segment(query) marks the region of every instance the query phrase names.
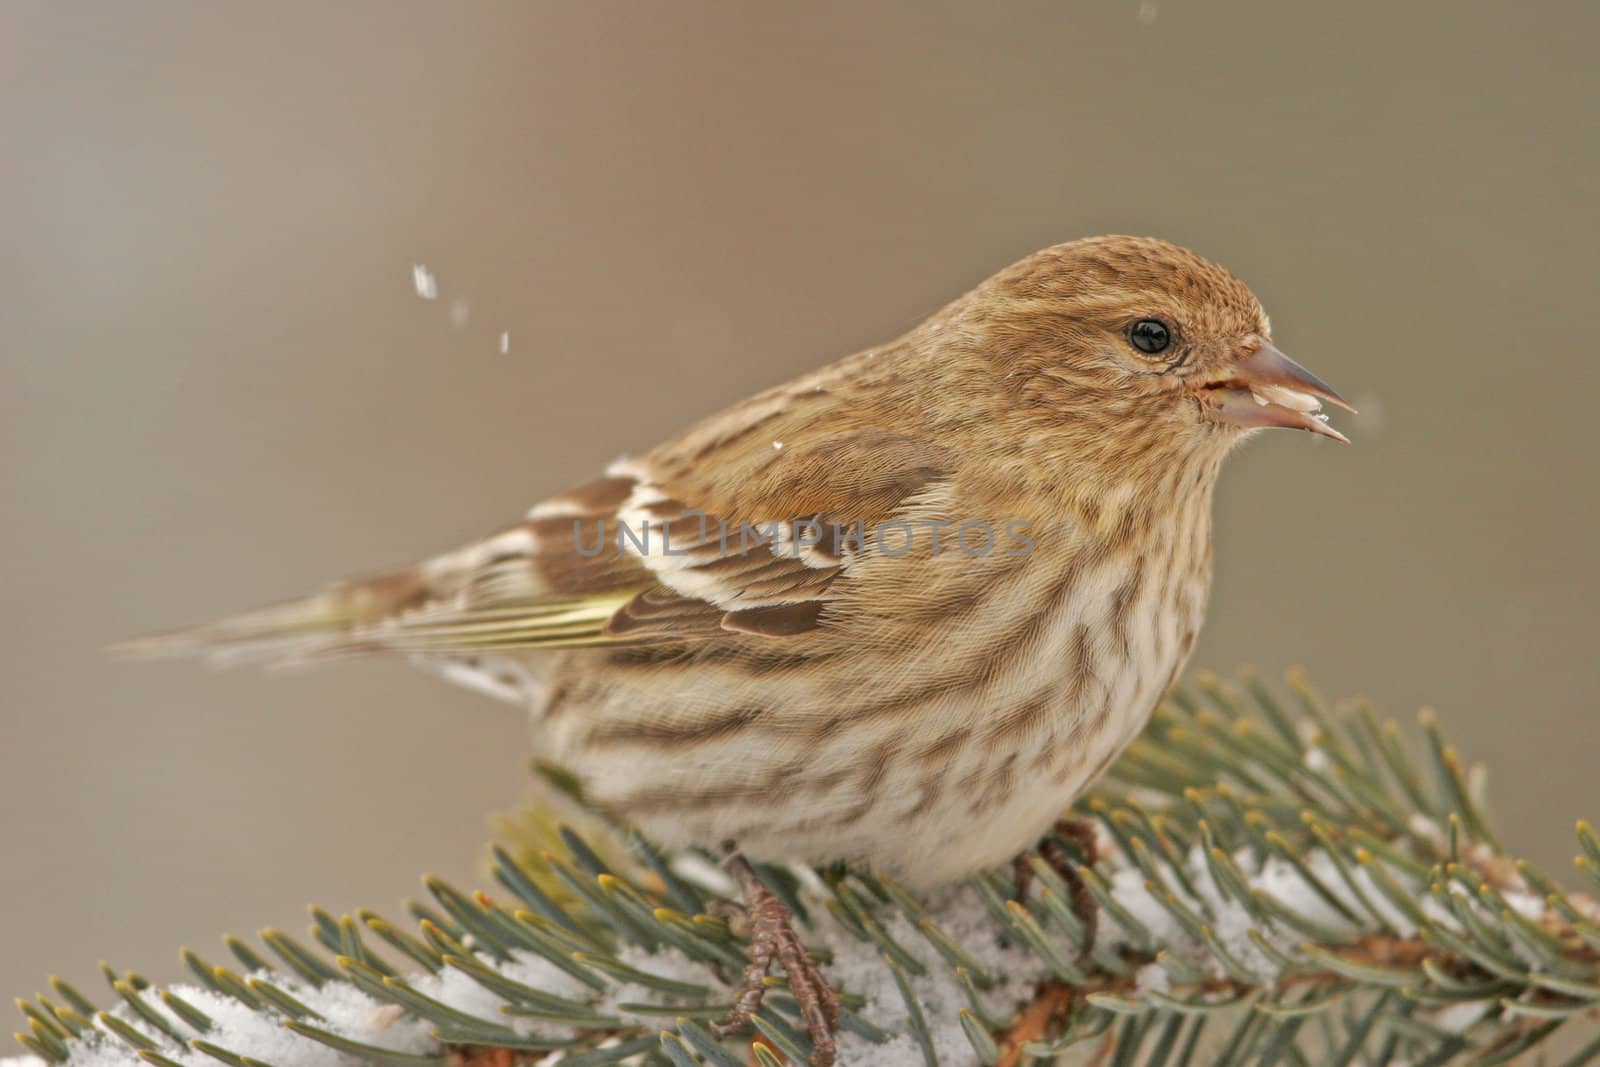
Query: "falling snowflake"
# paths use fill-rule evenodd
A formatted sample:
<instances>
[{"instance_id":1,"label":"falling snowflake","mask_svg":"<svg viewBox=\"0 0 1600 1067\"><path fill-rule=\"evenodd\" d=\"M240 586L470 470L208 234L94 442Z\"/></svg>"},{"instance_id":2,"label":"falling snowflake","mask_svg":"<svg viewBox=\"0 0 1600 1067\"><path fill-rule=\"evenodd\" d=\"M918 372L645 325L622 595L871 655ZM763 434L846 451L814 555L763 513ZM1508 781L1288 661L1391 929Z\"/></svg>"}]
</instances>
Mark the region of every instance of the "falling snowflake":
<instances>
[{"instance_id":1,"label":"falling snowflake","mask_svg":"<svg viewBox=\"0 0 1600 1067\"><path fill-rule=\"evenodd\" d=\"M413 264L413 280L416 294L424 300L434 300L439 296L436 278L424 264Z\"/></svg>"}]
</instances>

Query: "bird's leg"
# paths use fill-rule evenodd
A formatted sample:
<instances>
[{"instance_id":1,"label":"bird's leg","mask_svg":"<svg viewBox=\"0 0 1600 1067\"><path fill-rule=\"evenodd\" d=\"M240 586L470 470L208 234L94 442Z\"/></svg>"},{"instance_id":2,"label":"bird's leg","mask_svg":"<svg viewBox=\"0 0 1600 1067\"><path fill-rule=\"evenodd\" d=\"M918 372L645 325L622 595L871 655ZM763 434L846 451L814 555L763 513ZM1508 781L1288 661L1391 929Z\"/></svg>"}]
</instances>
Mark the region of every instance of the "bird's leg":
<instances>
[{"instance_id":1,"label":"bird's leg","mask_svg":"<svg viewBox=\"0 0 1600 1067\"><path fill-rule=\"evenodd\" d=\"M1071 895L1074 912L1083 926L1083 941L1079 956L1079 962L1087 960L1093 949L1098 929L1098 905L1061 840L1066 839L1081 853L1084 862L1092 864L1097 855L1097 845L1093 825L1084 819L1061 819L1040 843L1038 849L1040 856L1065 882ZM1015 861L1014 874L1018 902L1025 902L1034 878L1033 870L1025 854Z\"/></svg>"},{"instance_id":2,"label":"bird's leg","mask_svg":"<svg viewBox=\"0 0 1600 1067\"><path fill-rule=\"evenodd\" d=\"M827 983L793 925L793 917L788 909L760 880L745 857L735 853L728 862L728 868L741 887L751 937L742 988L728 1017L711 1027L719 1037L727 1037L747 1027L760 1008L765 994L764 979L774 959L783 967L791 994L799 1005L813 1045L811 1067L833 1067L836 1061L835 1033L841 1004L837 995Z\"/></svg>"}]
</instances>

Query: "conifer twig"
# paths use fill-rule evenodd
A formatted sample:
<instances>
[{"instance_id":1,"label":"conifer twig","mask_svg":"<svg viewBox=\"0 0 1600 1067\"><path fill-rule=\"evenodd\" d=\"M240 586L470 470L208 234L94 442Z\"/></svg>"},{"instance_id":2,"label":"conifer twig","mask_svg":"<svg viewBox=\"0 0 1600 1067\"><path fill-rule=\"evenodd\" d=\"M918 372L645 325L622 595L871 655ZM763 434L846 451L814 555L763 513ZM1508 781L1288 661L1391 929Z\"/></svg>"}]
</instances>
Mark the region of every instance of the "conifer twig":
<instances>
[{"instance_id":1,"label":"conifer twig","mask_svg":"<svg viewBox=\"0 0 1600 1067\"><path fill-rule=\"evenodd\" d=\"M1594 1027L1600 1008L1600 907L1500 849L1475 783L1428 714L1417 747L1359 703L1329 707L1299 675L1289 678L1290 703L1249 673L1236 686L1205 676L1171 696L1147 732L1076 812L1099 826L1098 854L1083 883L1101 907L1101 932L1086 958L1069 888L1047 863L1029 863L1035 888L1018 904L1009 873L993 872L923 898L864 872L834 869L810 877L763 869L774 892L809 907L811 950L842 992L841 1063L877 1067L1057 1064L1378 1065L1512 1062L1564 1027ZM98 1004L62 980L22 1009L21 1045L47 1065L307 1067L362 1061L388 1067L508 1067L538 1064L738 1065L804 1061L810 1049L795 1003L778 980L755 1018L755 1037L718 1040L708 1026L729 1009L745 948L716 905L727 889L695 854L665 856L639 840L623 841L583 814L585 834L533 819L539 851L495 848L493 876L505 895L467 894L433 878L414 932L368 911L339 918L314 908L310 942L264 930L258 946L226 939L240 971L181 953L198 984L157 989L140 976L105 968L114 998ZM1579 822L1577 870L1600 888L1600 836ZM1561 1067L1600 1062L1600 1039L1592 1039Z\"/></svg>"}]
</instances>

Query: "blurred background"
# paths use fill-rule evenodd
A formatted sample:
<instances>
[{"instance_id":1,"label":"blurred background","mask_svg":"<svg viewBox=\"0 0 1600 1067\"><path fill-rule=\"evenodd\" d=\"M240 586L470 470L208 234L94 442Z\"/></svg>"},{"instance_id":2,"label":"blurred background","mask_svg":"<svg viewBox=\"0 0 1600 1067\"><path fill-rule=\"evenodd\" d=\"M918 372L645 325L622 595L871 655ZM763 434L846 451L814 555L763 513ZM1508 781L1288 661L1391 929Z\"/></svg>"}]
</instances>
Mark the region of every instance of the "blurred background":
<instances>
[{"instance_id":1,"label":"blurred background","mask_svg":"<svg viewBox=\"0 0 1600 1067\"><path fill-rule=\"evenodd\" d=\"M515 520L528 505L744 394L897 333L998 267L1047 244L1095 232L1151 233L1190 245L1242 275L1272 313L1277 342L1357 402L1348 449L1301 434L1266 434L1230 466L1219 495L1216 593L1197 665L1305 666L1329 694L1368 693L1387 715L1434 705L1467 757L1490 762L1494 804L1510 846L1556 872L1570 872L1573 818L1596 815L1600 466L1589 421L1599 379L1594 341L1600 81L1592 55L1600 8L1585 2L1284 5L1273 0L847 4L40 3L0 0L0 752L0 994L28 994L53 973L87 981L99 958L171 979L180 943L218 956L220 932L304 926L304 903L395 912L425 870L479 885L487 813L514 805L527 780L524 726L509 709L391 663L359 663L276 677L111 662L106 643L296 594L334 576L404 562ZM430 268L439 297L417 297L413 264Z\"/></svg>"}]
</instances>

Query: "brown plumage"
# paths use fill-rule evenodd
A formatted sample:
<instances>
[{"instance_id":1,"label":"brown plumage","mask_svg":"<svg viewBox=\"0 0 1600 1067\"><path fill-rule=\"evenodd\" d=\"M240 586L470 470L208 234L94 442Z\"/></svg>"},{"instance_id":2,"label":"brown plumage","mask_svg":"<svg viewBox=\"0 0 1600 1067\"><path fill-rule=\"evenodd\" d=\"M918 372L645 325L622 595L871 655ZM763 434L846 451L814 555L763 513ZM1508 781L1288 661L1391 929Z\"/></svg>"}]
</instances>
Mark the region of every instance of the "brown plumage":
<instances>
[{"instance_id":1,"label":"brown plumage","mask_svg":"<svg viewBox=\"0 0 1600 1067\"><path fill-rule=\"evenodd\" d=\"M1224 269L1161 240L1103 236L1048 248L1004 269L903 336L743 401L589 483L538 504L516 527L409 570L340 585L310 599L154 641L153 649L296 659L359 651L397 652L530 709L539 753L572 767L594 800L668 845L735 843L753 858L863 862L915 884L937 883L1005 860L1032 844L1135 734L1192 651L1210 579L1212 492L1224 455L1254 427L1291 426L1338 438L1316 413L1318 399L1344 402L1271 346L1268 320L1251 292ZM773 544L742 533L782 523Z\"/></svg>"},{"instance_id":2,"label":"brown plumage","mask_svg":"<svg viewBox=\"0 0 1600 1067\"><path fill-rule=\"evenodd\" d=\"M902 337L755 396L585 485L540 503L512 529L414 568L338 585L310 599L155 640L146 649L296 659L349 651L396 651L531 708L541 754L571 763L597 800L671 844L735 841L760 858L863 860L917 883L940 881L1007 858L1031 842L1134 734L1189 652L1200 624L1209 578L1211 493L1222 458L1251 425L1291 424L1333 435L1307 408L1333 393L1285 360L1259 363L1270 328L1257 300L1233 275L1185 250L1156 240L1106 236L1052 247L1003 270ZM1147 354L1129 340L1133 324L1150 318L1167 326L1167 348Z\"/></svg>"}]
</instances>

